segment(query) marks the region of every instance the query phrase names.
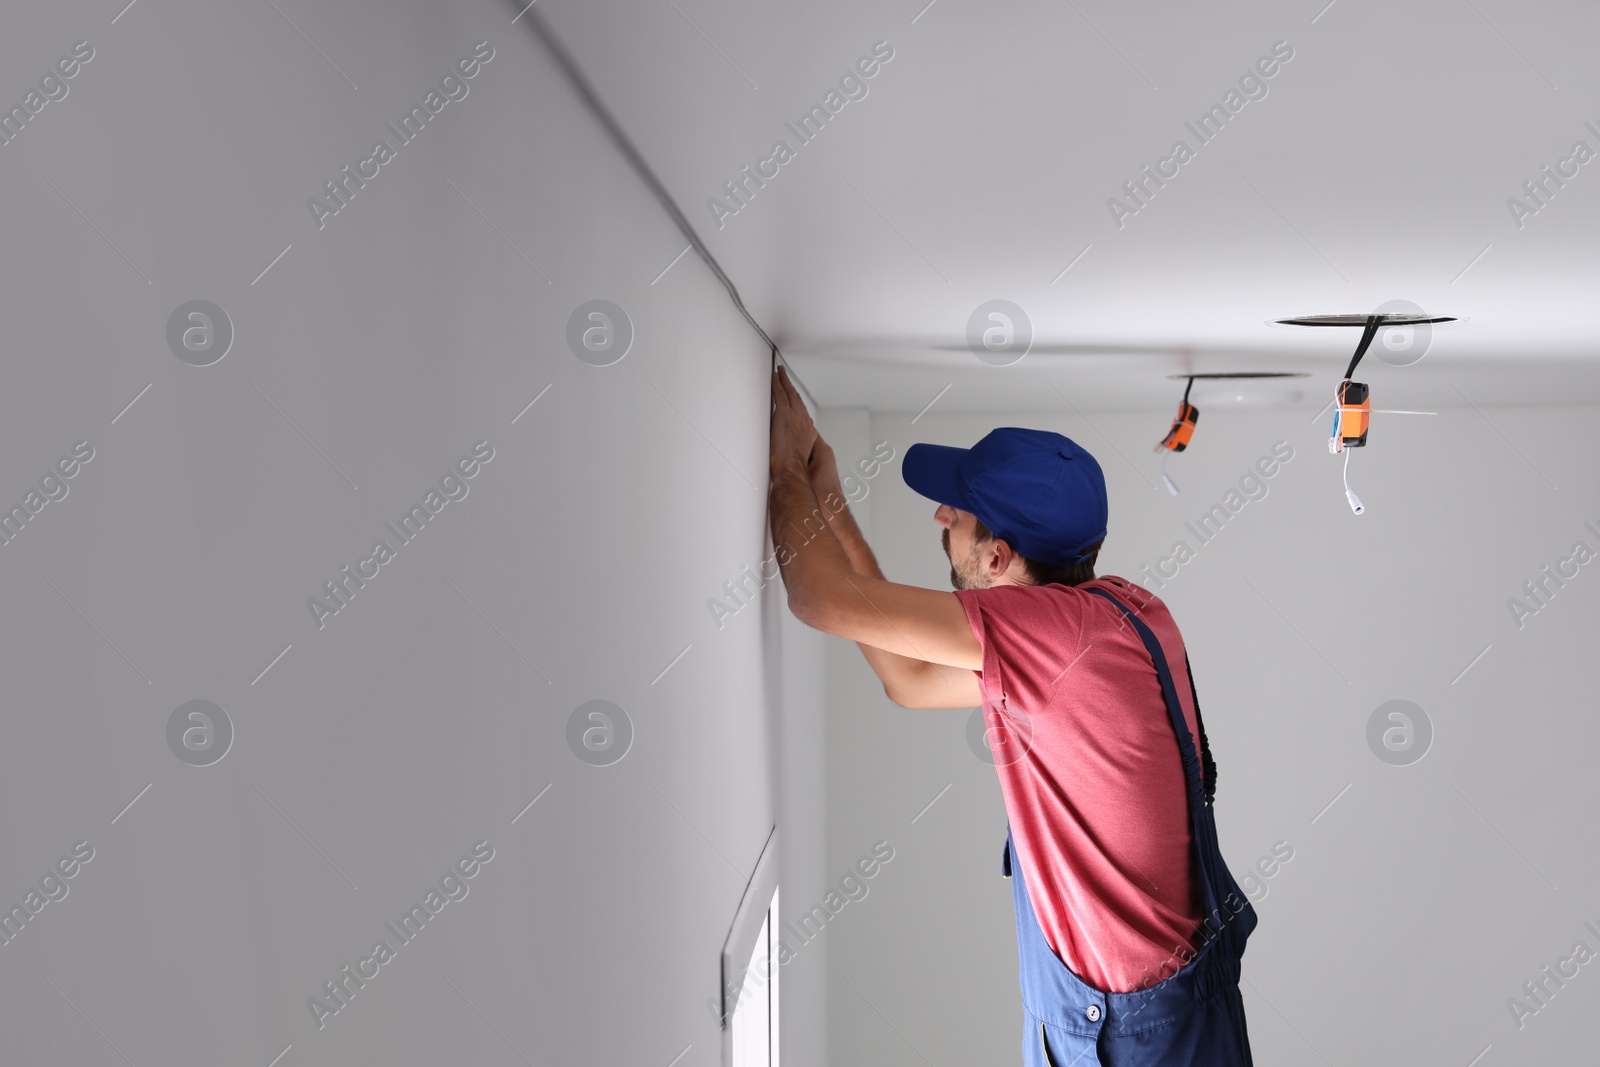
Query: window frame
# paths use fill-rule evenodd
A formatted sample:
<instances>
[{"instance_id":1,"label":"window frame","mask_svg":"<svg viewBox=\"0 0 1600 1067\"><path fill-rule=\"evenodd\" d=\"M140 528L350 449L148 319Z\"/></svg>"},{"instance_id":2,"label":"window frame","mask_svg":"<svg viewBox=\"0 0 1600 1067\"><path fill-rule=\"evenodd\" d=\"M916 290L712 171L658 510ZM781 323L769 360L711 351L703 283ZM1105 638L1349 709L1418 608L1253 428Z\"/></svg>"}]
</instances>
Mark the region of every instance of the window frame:
<instances>
[{"instance_id":1,"label":"window frame","mask_svg":"<svg viewBox=\"0 0 1600 1067\"><path fill-rule=\"evenodd\" d=\"M764 930L769 973L765 982L769 1043L769 1061L758 1067L775 1067L778 1063L778 962L777 958L779 911L779 830L775 824L771 830L737 908L721 951L720 966L720 1028L722 1036L722 1062L725 1067L747 1067L734 1062L733 1020Z\"/></svg>"}]
</instances>

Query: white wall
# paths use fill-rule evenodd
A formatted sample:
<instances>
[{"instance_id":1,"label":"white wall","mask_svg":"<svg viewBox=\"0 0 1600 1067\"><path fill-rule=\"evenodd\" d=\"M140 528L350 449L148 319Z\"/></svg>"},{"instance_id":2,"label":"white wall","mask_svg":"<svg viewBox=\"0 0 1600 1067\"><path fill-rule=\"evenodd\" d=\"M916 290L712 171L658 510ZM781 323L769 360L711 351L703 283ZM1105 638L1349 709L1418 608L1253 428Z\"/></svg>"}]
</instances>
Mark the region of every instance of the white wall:
<instances>
[{"instance_id":1,"label":"white wall","mask_svg":"<svg viewBox=\"0 0 1600 1067\"><path fill-rule=\"evenodd\" d=\"M97 55L0 158L7 253L3 297L9 354L0 399L0 499L9 505L79 439L95 456L0 555L8 737L0 752L0 901L10 905L75 841L90 841L95 856L0 955L0 1062L39 1064L136 1063L352 1064L641 1062L698 1067L719 1063L714 998L722 939L776 813L781 590L717 628L705 602L764 553L769 353L695 255L658 277L686 244L503 5L377 5L187 8L145 2L123 13L43 9L8 23L0 54L15 91L85 37ZM319 630L306 604L479 439L495 451L469 488ZM305 202L483 39L495 58L320 231ZM371 946L452 862L486 838L495 859L319 1031L306 1001ZM627 357L607 368L582 363L565 343L568 314L594 297L622 305L638 334ZM237 331L230 353L210 367L188 366L166 347L167 316L194 297L221 304ZM225 759L197 768L169 751L165 728L175 708L198 697L221 705L237 733ZM623 761L595 768L568 750L568 716L595 697L623 707L636 735Z\"/></svg>"},{"instance_id":2,"label":"white wall","mask_svg":"<svg viewBox=\"0 0 1600 1067\"><path fill-rule=\"evenodd\" d=\"M1345 503L1338 459L1326 453L1327 420L1307 410L1227 410L1215 404L1204 410L1192 447L1167 467L1183 493L1172 499L1160 485L1152 444L1167 430L1170 411L1056 417L987 415L874 416L870 436L891 440L899 457L916 440L969 446L997 425L1029 425L1063 432L1096 454L1108 478L1111 528L1099 571L1136 579L1186 532L1279 439L1291 443L1295 457L1161 590L1186 636L1219 773L1218 820L1222 848L1236 877L1283 839L1295 856L1266 883L1245 962L1245 998L1257 1062L1468 1062L1492 1044L1487 1062L1572 1064L1592 1035L1581 976L1519 1030L1505 1002L1581 939L1600 948L1582 922L1600 919L1600 863L1593 845L1595 717L1589 669L1600 628L1600 563L1589 564L1518 630L1506 601L1580 540L1599 551L1600 477L1591 458L1595 408L1443 409L1435 416L1375 416L1370 446L1353 454L1349 478L1368 508L1358 519ZM855 646L829 637L829 869L841 868L872 838L893 839L898 853L830 948L831 1061L894 1064L1004 1062L1016 1054L1020 1015L1011 891L998 870L1006 819L994 771L967 748L968 710L906 711L891 704ZM906 489L895 464L868 499L877 555L890 580L948 589L948 570L929 502ZM1404 768L1382 763L1366 745L1366 720L1381 703L1400 697L1421 706L1436 731L1427 757Z\"/></svg>"}]
</instances>

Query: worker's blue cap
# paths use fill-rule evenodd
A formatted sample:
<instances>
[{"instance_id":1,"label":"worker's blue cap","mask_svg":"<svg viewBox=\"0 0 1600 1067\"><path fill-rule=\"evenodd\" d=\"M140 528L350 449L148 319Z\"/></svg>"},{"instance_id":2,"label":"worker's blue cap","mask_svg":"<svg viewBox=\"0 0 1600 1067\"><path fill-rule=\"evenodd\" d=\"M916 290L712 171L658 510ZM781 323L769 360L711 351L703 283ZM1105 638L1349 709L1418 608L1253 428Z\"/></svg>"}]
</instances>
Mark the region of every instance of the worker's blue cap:
<instances>
[{"instance_id":1,"label":"worker's blue cap","mask_svg":"<svg viewBox=\"0 0 1600 1067\"><path fill-rule=\"evenodd\" d=\"M1084 551L1106 536L1108 507L1103 471L1092 455L1070 439L1054 432L1005 426L994 430L969 449L918 442L904 454L901 470L905 483L917 493L942 504L975 514L997 538L1005 541L1022 557L1054 566L1066 566L1088 558Z\"/></svg>"}]
</instances>

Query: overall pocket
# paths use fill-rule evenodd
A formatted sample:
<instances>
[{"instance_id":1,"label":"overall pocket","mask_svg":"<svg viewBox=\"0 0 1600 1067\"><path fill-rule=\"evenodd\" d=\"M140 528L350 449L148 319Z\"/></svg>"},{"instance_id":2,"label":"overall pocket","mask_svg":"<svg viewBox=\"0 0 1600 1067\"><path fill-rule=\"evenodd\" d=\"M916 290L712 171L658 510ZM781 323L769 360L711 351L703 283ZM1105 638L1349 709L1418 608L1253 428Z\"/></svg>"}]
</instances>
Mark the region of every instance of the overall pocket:
<instances>
[{"instance_id":1,"label":"overall pocket","mask_svg":"<svg viewBox=\"0 0 1600 1067\"><path fill-rule=\"evenodd\" d=\"M1044 1067L1098 1067L1100 1060L1094 1052L1097 1042L1096 1037L1070 1033L1062 1029L1049 1027L1045 1022L1035 1020L1038 1025L1039 1063Z\"/></svg>"}]
</instances>

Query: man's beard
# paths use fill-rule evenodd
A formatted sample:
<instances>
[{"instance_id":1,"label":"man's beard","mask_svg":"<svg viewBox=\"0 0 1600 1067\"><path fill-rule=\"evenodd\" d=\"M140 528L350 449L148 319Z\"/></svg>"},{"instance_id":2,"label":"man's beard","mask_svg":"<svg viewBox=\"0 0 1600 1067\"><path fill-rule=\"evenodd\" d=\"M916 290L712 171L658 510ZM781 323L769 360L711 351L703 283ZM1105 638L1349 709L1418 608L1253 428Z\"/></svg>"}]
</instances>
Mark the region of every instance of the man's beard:
<instances>
[{"instance_id":1,"label":"man's beard","mask_svg":"<svg viewBox=\"0 0 1600 1067\"><path fill-rule=\"evenodd\" d=\"M944 550L951 560L950 581L953 588L959 590L968 589L986 588L991 585L979 571L976 548L969 554L967 562L967 574L963 574L955 564L950 552L949 529L945 527L941 538Z\"/></svg>"}]
</instances>

